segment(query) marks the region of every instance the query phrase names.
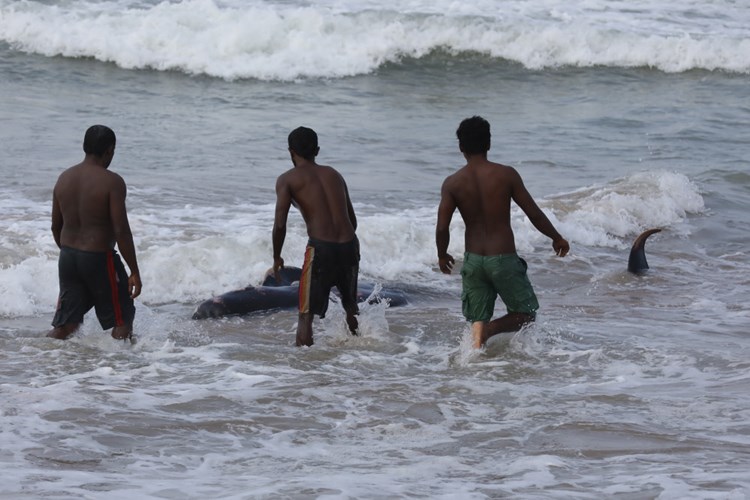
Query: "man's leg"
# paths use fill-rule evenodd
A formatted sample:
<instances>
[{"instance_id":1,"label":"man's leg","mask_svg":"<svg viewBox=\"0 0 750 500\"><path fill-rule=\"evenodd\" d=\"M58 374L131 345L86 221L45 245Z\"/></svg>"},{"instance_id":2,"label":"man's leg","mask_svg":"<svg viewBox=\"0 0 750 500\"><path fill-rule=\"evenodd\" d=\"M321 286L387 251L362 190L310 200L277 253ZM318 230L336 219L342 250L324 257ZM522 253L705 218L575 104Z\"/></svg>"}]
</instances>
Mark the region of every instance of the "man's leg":
<instances>
[{"instance_id":1,"label":"man's leg","mask_svg":"<svg viewBox=\"0 0 750 500\"><path fill-rule=\"evenodd\" d=\"M313 317L313 313L299 313L296 339L296 346L313 346L313 334L312 329Z\"/></svg>"},{"instance_id":2,"label":"man's leg","mask_svg":"<svg viewBox=\"0 0 750 500\"><path fill-rule=\"evenodd\" d=\"M349 256L355 264L345 267L339 271L339 276L336 285L341 295L341 302L346 314L346 321L349 329L352 335L358 336L358 320L356 316L360 313L357 300L359 249L357 243L352 249L353 254Z\"/></svg>"},{"instance_id":3,"label":"man's leg","mask_svg":"<svg viewBox=\"0 0 750 500\"><path fill-rule=\"evenodd\" d=\"M58 327L56 327L49 331L46 336L52 338L63 340L67 339L71 335L77 331L80 326L80 323L69 323Z\"/></svg>"},{"instance_id":4,"label":"man's leg","mask_svg":"<svg viewBox=\"0 0 750 500\"><path fill-rule=\"evenodd\" d=\"M525 261L516 255L510 256L499 256L492 259L494 269L492 274L493 286L508 309L518 311L533 311L531 312L510 312L503 316L490 321L485 332L484 343L492 336L502 333L519 331L523 326L535 321L535 312L539 306L537 299L527 275L527 265Z\"/></svg>"},{"instance_id":5,"label":"man's leg","mask_svg":"<svg viewBox=\"0 0 750 500\"><path fill-rule=\"evenodd\" d=\"M523 313L509 313L504 316L483 324L485 327L480 329L478 334L476 333L475 326L478 322L473 324L472 327L474 342L474 347L480 347L484 345L488 339L495 335L502 333L519 331L524 326L534 321L534 316Z\"/></svg>"},{"instance_id":6,"label":"man's leg","mask_svg":"<svg viewBox=\"0 0 750 500\"><path fill-rule=\"evenodd\" d=\"M352 335L357 336L358 334L358 320L356 316L358 313L358 307L355 301L353 305L349 305L345 307L346 315L346 321L349 329Z\"/></svg>"},{"instance_id":7,"label":"man's leg","mask_svg":"<svg viewBox=\"0 0 750 500\"><path fill-rule=\"evenodd\" d=\"M484 345L486 341L487 322L480 321L472 322L472 344L473 348L478 349Z\"/></svg>"}]
</instances>

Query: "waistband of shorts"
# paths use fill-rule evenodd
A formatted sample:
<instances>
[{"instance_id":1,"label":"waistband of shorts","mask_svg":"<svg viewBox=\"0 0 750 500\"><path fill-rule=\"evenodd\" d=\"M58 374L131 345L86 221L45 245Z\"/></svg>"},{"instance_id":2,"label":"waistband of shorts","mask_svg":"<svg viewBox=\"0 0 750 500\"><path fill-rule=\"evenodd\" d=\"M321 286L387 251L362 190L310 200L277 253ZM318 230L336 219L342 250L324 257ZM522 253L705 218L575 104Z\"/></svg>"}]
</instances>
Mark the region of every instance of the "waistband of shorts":
<instances>
[{"instance_id":1,"label":"waistband of shorts","mask_svg":"<svg viewBox=\"0 0 750 500\"><path fill-rule=\"evenodd\" d=\"M349 241L345 242L333 242L321 240L313 238L308 238L308 246L318 247L322 247L326 246L331 247L347 247L359 241L356 234L353 239Z\"/></svg>"},{"instance_id":2,"label":"waistband of shorts","mask_svg":"<svg viewBox=\"0 0 750 500\"><path fill-rule=\"evenodd\" d=\"M83 250L63 245L60 247L61 251L65 251L67 252L80 254L91 255L105 256L111 254L115 254L117 253L114 249L106 251L93 251Z\"/></svg>"},{"instance_id":3,"label":"waistband of shorts","mask_svg":"<svg viewBox=\"0 0 750 500\"><path fill-rule=\"evenodd\" d=\"M464 260L468 260L469 258L480 259L493 259L504 260L508 259L519 258L518 253L516 252L504 254L488 255L483 255L470 252L464 252Z\"/></svg>"}]
</instances>

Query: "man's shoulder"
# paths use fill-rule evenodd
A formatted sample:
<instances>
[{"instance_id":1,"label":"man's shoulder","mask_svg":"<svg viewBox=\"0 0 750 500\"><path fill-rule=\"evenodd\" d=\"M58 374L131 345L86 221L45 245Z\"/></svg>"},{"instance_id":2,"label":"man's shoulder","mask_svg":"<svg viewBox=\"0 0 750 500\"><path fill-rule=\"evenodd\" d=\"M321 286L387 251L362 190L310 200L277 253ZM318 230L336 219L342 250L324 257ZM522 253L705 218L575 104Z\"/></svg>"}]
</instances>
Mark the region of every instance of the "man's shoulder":
<instances>
[{"instance_id":1,"label":"man's shoulder","mask_svg":"<svg viewBox=\"0 0 750 500\"><path fill-rule=\"evenodd\" d=\"M509 173L517 171L513 166L497 162L487 160L486 165L492 168L496 171L504 173Z\"/></svg>"},{"instance_id":2,"label":"man's shoulder","mask_svg":"<svg viewBox=\"0 0 750 500\"><path fill-rule=\"evenodd\" d=\"M77 164L73 165L64 169L60 174L59 177L68 176L72 176L83 169L85 164L81 163Z\"/></svg>"},{"instance_id":3,"label":"man's shoulder","mask_svg":"<svg viewBox=\"0 0 750 500\"><path fill-rule=\"evenodd\" d=\"M114 188L125 188L125 183L124 178L116 172L112 171L108 169L100 169L103 171L98 173L101 177L101 178L106 180L109 185Z\"/></svg>"},{"instance_id":4,"label":"man's shoulder","mask_svg":"<svg viewBox=\"0 0 750 500\"><path fill-rule=\"evenodd\" d=\"M344 178L337 169L329 165L316 164L312 172L316 174L319 177L334 176Z\"/></svg>"},{"instance_id":5,"label":"man's shoulder","mask_svg":"<svg viewBox=\"0 0 750 500\"><path fill-rule=\"evenodd\" d=\"M58 176L57 185L61 185L71 183L76 183L81 178L87 176L85 165L81 163L69 167L63 170Z\"/></svg>"},{"instance_id":6,"label":"man's shoulder","mask_svg":"<svg viewBox=\"0 0 750 500\"><path fill-rule=\"evenodd\" d=\"M292 168L280 174L277 178L277 182L287 182L291 179L297 176L296 168Z\"/></svg>"},{"instance_id":7,"label":"man's shoulder","mask_svg":"<svg viewBox=\"0 0 750 500\"><path fill-rule=\"evenodd\" d=\"M447 176L444 180L444 184L448 184L456 182L460 182L463 178L467 176L469 172L469 165L464 165L456 170L451 174Z\"/></svg>"},{"instance_id":8,"label":"man's shoulder","mask_svg":"<svg viewBox=\"0 0 750 500\"><path fill-rule=\"evenodd\" d=\"M501 180L506 181L511 181L518 176L517 170L512 166L496 162L487 161L477 166L476 173L480 178Z\"/></svg>"}]
</instances>

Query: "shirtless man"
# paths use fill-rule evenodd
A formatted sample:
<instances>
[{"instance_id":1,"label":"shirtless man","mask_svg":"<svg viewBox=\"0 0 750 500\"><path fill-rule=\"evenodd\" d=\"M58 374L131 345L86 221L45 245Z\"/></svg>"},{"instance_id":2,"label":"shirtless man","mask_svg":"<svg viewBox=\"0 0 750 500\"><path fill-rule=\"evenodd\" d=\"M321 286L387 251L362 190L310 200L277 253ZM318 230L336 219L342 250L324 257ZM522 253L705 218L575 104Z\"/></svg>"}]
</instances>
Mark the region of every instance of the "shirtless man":
<instances>
[{"instance_id":1,"label":"shirtless man","mask_svg":"<svg viewBox=\"0 0 750 500\"><path fill-rule=\"evenodd\" d=\"M132 339L132 327L135 311L133 299L139 295L142 287L133 240L126 211L126 184L119 175L107 170L115 153L116 136L110 128L95 124L86 131L83 146L85 157L82 162L65 170L59 177L53 191L52 232L56 243L60 249L59 266L60 293L57 308L48 337L64 340L78 329L86 313L93 307L103 329L112 329L111 336L116 339ZM131 272L129 277L115 249L116 243Z\"/></svg>"},{"instance_id":2,"label":"shirtless man","mask_svg":"<svg viewBox=\"0 0 750 500\"><path fill-rule=\"evenodd\" d=\"M442 187L436 230L436 242L440 271L450 275L455 259L447 252L450 240L449 225L457 207L465 223L465 253L462 273L462 310L467 320L472 322L473 346L477 348L483 346L490 337L499 333L516 331L534 320L539 305L526 273L526 262L517 255L510 219L510 201L512 200L523 210L537 230L552 239L552 246L557 255L564 256L569 252L569 244L557 231L526 189L518 172L512 167L488 161L487 152L490 148L490 125L485 119L477 116L463 120L456 133L459 141L459 147L467 162L465 166L445 179ZM498 294L507 307L507 314L490 322Z\"/></svg>"},{"instance_id":3,"label":"shirtless man","mask_svg":"<svg viewBox=\"0 0 750 500\"><path fill-rule=\"evenodd\" d=\"M340 292L348 326L352 334L357 335L358 322L356 316L358 312L356 297L360 254L358 240L356 236L357 221L345 181L337 171L329 166L318 165L314 160L319 151L317 134L311 129L300 126L288 135L288 147L294 167L278 177L276 185L277 197L272 235L274 264L273 268L276 275L284 265L281 253L286 234L286 225L290 207L293 203L300 211L307 225L308 241L300 280L299 301L299 316L296 338L296 346L311 346L313 342L312 321L315 314L323 318L327 310L331 287L336 286Z\"/></svg>"}]
</instances>

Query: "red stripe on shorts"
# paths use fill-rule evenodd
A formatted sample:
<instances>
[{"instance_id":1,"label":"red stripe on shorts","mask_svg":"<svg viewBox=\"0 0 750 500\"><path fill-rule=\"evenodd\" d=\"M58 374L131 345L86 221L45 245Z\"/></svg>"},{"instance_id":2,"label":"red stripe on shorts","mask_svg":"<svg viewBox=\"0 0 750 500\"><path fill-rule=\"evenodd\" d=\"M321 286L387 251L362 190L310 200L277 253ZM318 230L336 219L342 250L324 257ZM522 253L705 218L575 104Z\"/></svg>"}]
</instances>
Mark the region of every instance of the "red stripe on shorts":
<instances>
[{"instance_id":1,"label":"red stripe on shorts","mask_svg":"<svg viewBox=\"0 0 750 500\"><path fill-rule=\"evenodd\" d=\"M124 324L120 302L119 297L119 291L117 279L117 275L114 262L114 252L107 252L107 269L112 297L112 302L115 319L115 326L123 326Z\"/></svg>"}]
</instances>

